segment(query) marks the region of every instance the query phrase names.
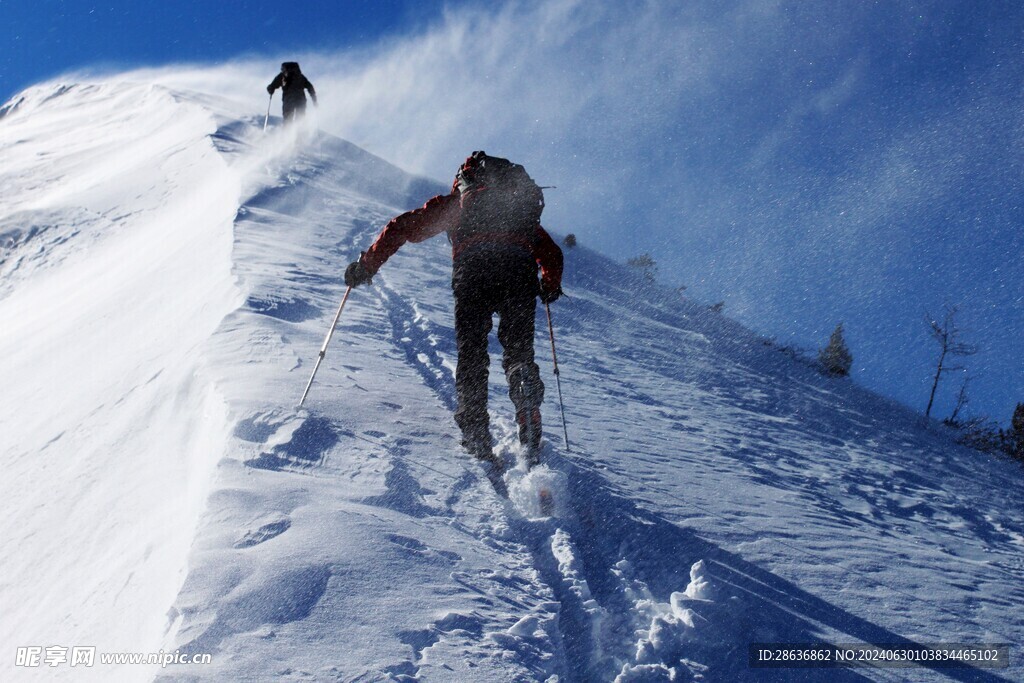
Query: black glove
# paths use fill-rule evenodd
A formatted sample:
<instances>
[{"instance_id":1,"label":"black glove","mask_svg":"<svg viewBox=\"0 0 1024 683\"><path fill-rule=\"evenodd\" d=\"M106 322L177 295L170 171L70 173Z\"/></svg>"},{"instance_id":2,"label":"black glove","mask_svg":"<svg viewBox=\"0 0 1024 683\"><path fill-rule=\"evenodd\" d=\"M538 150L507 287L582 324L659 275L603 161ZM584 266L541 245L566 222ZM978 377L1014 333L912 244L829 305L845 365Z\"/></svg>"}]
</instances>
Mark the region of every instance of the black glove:
<instances>
[{"instance_id":1,"label":"black glove","mask_svg":"<svg viewBox=\"0 0 1024 683\"><path fill-rule=\"evenodd\" d=\"M556 301L563 293L561 286L552 291L547 291L542 287L539 295L541 302L547 305Z\"/></svg>"},{"instance_id":2,"label":"black glove","mask_svg":"<svg viewBox=\"0 0 1024 683\"><path fill-rule=\"evenodd\" d=\"M274 90L273 86L272 85L268 85L267 88L268 93L271 95L273 94Z\"/></svg>"},{"instance_id":3,"label":"black glove","mask_svg":"<svg viewBox=\"0 0 1024 683\"><path fill-rule=\"evenodd\" d=\"M372 275L363 264L361 258L353 262L346 268L344 279L346 285L354 288L366 283L372 282Z\"/></svg>"}]
</instances>

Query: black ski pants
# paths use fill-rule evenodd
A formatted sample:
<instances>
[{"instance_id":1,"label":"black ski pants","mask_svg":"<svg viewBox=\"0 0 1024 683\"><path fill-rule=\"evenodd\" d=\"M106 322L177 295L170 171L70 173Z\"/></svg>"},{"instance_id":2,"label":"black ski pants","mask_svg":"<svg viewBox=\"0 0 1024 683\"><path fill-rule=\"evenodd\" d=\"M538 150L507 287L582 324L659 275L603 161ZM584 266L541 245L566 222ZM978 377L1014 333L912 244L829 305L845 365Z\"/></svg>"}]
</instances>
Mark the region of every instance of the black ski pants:
<instances>
[{"instance_id":1,"label":"black ski pants","mask_svg":"<svg viewBox=\"0 0 1024 683\"><path fill-rule=\"evenodd\" d=\"M304 96L298 98L294 97L290 98L286 96L283 99L283 118L286 123L290 123L297 118L301 118L305 113L307 102Z\"/></svg>"},{"instance_id":2,"label":"black ski pants","mask_svg":"<svg viewBox=\"0 0 1024 683\"><path fill-rule=\"evenodd\" d=\"M516 250L511 254L488 254L486 249L456 259L453 270L453 288L455 300L455 323L458 357L456 373L457 406L455 418L467 443L490 442L487 406L489 361L488 337L493 325L493 314L499 315L498 339L503 349L502 365L509 385L509 395L517 412L541 406L544 389L534 355L535 314L538 289L536 263Z\"/></svg>"}]
</instances>

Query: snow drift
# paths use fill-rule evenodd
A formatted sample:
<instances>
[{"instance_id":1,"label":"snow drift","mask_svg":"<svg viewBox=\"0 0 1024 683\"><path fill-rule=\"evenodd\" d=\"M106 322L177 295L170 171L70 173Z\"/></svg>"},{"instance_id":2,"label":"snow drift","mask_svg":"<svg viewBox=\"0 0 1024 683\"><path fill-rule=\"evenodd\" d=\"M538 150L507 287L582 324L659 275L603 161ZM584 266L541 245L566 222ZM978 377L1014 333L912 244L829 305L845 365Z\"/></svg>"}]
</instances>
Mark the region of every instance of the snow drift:
<instances>
[{"instance_id":1,"label":"snow drift","mask_svg":"<svg viewBox=\"0 0 1024 683\"><path fill-rule=\"evenodd\" d=\"M567 251L566 298L554 305L572 449L550 438L541 470L510 473L511 501L497 498L480 469L460 451L452 420L454 352L448 247L442 238L402 249L368 287L355 291L304 411L294 409L341 293L343 268L391 216L443 190L444 184L413 176L313 126L261 133L262 118L214 95L114 82L34 87L0 109L3 208L0 212L0 348L2 460L0 541L8 552L0 571L4 679L189 680L605 680L904 679L998 680L1021 670L750 670L746 652L750 642L1020 642L1024 518L1018 466L961 449L907 410L845 382L825 378L719 314L665 292L584 247ZM211 665L16 667L17 646L95 646L101 652L212 654ZM503 386L492 382L491 408L500 451L512 462L517 452ZM538 479L555 490L556 514L544 518L533 503ZM558 410L550 389L545 414L551 435Z\"/></svg>"},{"instance_id":2,"label":"snow drift","mask_svg":"<svg viewBox=\"0 0 1024 683\"><path fill-rule=\"evenodd\" d=\"M204 348L225 315L241 303L231 272L232 221L239 201L240 183L209 139L216 128L208 112L156 88L127 88L112 84L31 89L0 121L3 133L0 316L0 374L5 380L0 406L4 474L0 488L5 507L0 534L5 551L0 639L9 653L21 645L94 645L110 651L159 649L167 611L181 585L196 524L228 435L224 402L205 373Z\"/></svg>"}]
</instances>

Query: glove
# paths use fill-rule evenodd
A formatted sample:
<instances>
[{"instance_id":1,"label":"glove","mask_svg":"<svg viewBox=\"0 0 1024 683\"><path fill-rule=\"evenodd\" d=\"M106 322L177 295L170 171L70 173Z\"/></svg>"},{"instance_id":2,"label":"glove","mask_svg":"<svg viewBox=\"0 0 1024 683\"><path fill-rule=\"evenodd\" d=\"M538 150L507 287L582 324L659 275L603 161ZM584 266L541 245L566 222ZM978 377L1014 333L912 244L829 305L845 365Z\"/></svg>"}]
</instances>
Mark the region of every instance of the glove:
<instances>
[{"instance_id":1,"label":"glove","mask_svg":"<svg viewBox=\"0 0 1024 683\"><path fill-rule=\"evenodd\" d=\"M271 95L273 95L274 89L272 85L268 85L267 88L268 93Z\"/></svg>"},{"instance_id":2,"label":"glove","mask_svg":"<svg viewBox=\"0 0 1024 683\"><path fill-rule=\"evenodd\" d=\"M344 279L346 285L354 288L366 283L370 283L372 279L372 275L362 263L361 259L352 262L347 268L345 272Z\"/></svg>"},{"instance_id":3,"label":"glove","mask_svg":"<svg viewBox=\"0 0 1024 683\"><path fill-rule=\"evenodd\" d=\"M541 302L546 305L555 302L563 293L561 286L552 291L547 291L542 287L539 295Z\"/></svg>"},{"instance_id":4,"label":"glove","mask_svg":"<svg viewBox=\"0 0 1024 683\"><path fill-rule=\"evenodd\" d=\"M311 95L312 103L313 101L314 106L318 106L318 101L316 95Z\"/></svg>"}]
</instances>

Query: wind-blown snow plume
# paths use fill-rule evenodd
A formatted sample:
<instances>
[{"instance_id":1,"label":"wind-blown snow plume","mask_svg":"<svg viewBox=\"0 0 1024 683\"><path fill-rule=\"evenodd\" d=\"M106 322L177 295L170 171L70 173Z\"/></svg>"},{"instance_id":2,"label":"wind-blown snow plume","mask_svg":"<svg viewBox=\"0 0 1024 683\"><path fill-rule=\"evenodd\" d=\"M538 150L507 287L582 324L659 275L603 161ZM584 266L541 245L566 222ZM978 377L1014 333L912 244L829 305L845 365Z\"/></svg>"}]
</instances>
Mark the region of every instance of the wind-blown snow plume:
<instances>
[{"instance_id":1,"label":"wind-blown snow plume","mask_svg":"<svg viewBox=\"0 0 1024 683\"><path fill-rule=\"evenodd\" d=\"M444 180L471 150L483 149L523 161L552 192L545 219L550 226L616 258L657 252L662 275L701 300L727 300L731 315L802 346L818 345L839 320L846 320L861 361L853 372L870 386L915 405L926 391L928 356L911 328L923 311L953 300L978 317L972 325L989 342L988 371L975 382L977 407L1001 415L1020 399L999 377L1020 377L1017 331L1024 323L1019 284L1024 278L1018 253L1020 208L1004 198L1020 195L1019 163L1006 152L1022 145L1020 69L1012 21L973 23L965 6L838 5L808 10L805 4L762 0L728 3L595 3L555 0L453 8L408 33L353 48L245 59L210 69L150 70L137 76L195 90L225 94L261 112L267 107L263 89L283 59L299 59L321 92L320 126L414 172ZM962 43L958 33L969 32L978 50L947 54L946 47Z\"/></svg>"},{"instance_id":2,"label":"wind-blown snow plume","mask_svg":"<svg viewBox=\"0 0 1024 683\"><path fill-rule=\"evenodd\" d=\"M98 646L104 651L157 651L168 625L167 608L183 582L187 553L210 486L210 475L227 437L225 405L206 373L202 348L225 314L241 302L231 274L232 221L239 201L240 183L211 142L215 121L203 107L181 102L163 88L93 85L40 88L27 92L18 110L4 118L2 253L0 369L5 385L0 401L3 469L0 496L5 502L0 538L9 552L3 566L1 641L14 646Z\"/></svg>"}]
</instances>

